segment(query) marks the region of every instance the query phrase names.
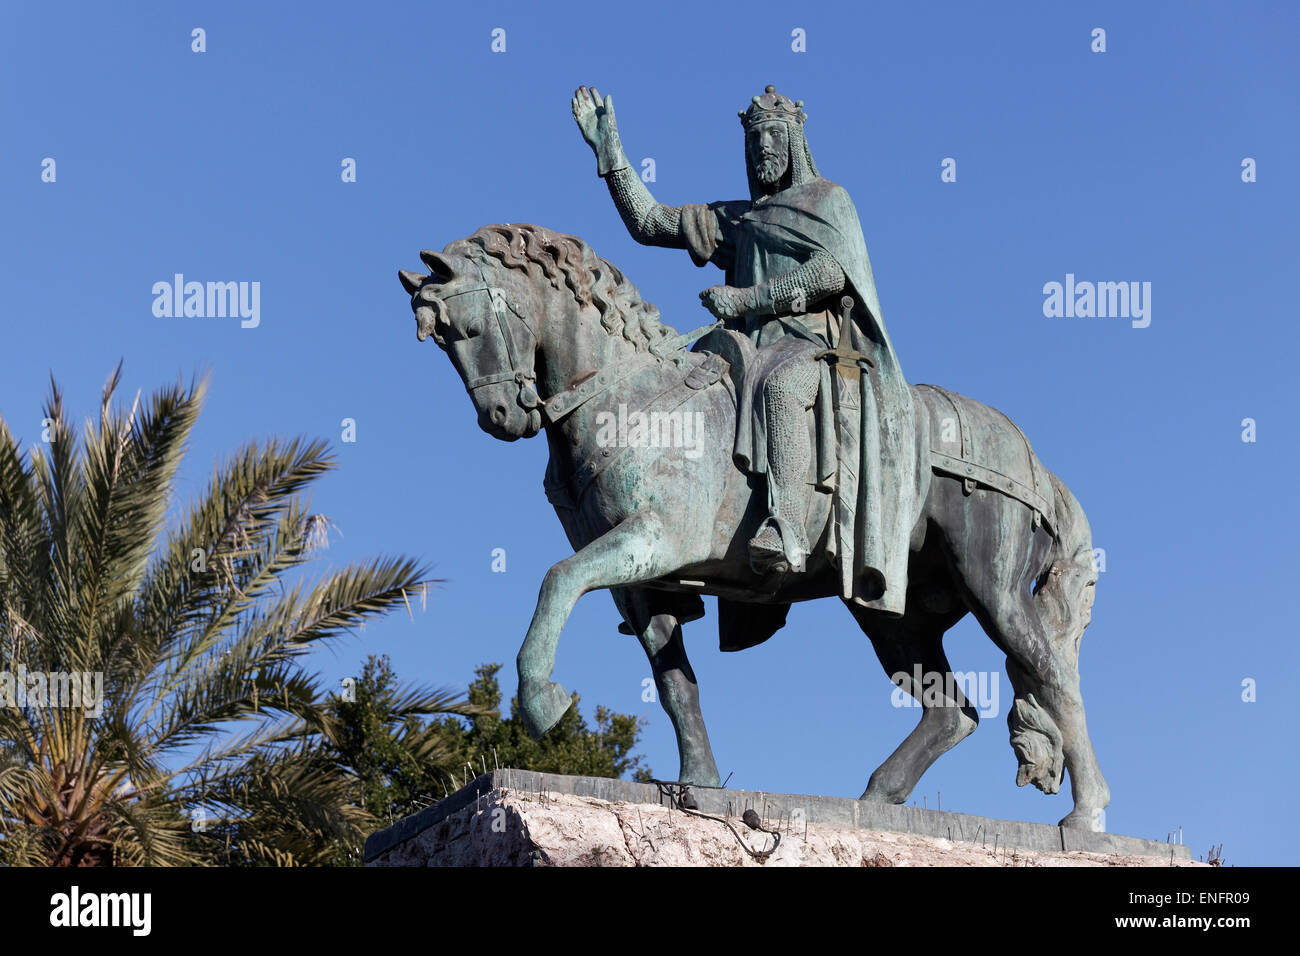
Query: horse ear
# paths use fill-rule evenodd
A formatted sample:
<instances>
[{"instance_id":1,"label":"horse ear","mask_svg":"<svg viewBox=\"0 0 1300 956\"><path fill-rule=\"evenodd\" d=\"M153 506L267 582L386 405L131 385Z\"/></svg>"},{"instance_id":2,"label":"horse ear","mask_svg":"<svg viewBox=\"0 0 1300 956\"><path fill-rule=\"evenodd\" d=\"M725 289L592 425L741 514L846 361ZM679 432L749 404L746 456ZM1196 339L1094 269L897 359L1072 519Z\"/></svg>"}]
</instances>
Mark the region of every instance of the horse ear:
<instances>
[{"instance_id":1,"label":"horse ear","mask_svg":"<svg viewBox=\"0 0 1300 956\"><path fill-rule=\"evenodd\" d=\"M403 287L409 294L414 295L421 287L429 276L404 270L399 270L399 278Z\"/></svg>"},{"instance_id":2,"label":"horse ear","mask_svg":"<svg viewBox=\"0 0 1300 956\"><path fill-rule=\"evenodd\" d=\"M436 279L442 282L448 281L454 277L455 271L450 261L439 253L429 250L422 250L419 255Z\"/></svg>"}]
</instances>

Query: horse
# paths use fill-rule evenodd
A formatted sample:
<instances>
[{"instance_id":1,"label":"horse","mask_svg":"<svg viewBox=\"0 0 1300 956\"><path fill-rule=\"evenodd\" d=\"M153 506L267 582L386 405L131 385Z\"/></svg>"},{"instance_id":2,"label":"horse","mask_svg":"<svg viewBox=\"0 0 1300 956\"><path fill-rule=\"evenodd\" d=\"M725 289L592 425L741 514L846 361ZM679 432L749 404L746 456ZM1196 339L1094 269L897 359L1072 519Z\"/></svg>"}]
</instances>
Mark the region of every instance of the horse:
<instances>
[{"instance_id":1,"label":"horse","mask_svg":"<svg viewBox=\"0 0 1300 956\"><path fill-rule=\"evenodd\" d=\"M420 342L430 337L444 350L467 389L483 431L508 442L545 433L550 452L545 488L574 551L547 571L517 662L521 716L534 739L551 729L571 705L570 693L551 680L560 633L577 600L590 590L609 589L624 623L619 630L636 635L648 657L660 701L674 728L680 757L679 783L703 787L721 786L681 625L704 614L701 594L719 597L721 623L752 636L729 650L764 641L784 623L784 611L795 601L841 596L891 679L921 703L921 720L895 751L871 774L861 800L903 803L934 761L974 731L980 717L955 680L943 647L943 635L969 612L1006 657L1014 698L1007 720L1018 763L1017 784L1056 794L1068 769L1074 806L1059 826L1102 832L1109 793L1088 736L1078 670L1079 641L1091 618L1096 579L1089 524L1072 492L1038 462L1022 433L1007 417L975 401L931 386L911 386L927 431L941 406L959 414L964 441L978 432L994 457L974 472L932 453L910 544L905 612L892 616L843 599L839 572L825 545L834 524L832 494L818 490L807 515L807 541L818 542L803 572L764 577L751 568L746 545L767 512L764 491L732 459L739 371L722 358L722 329L695 343L666 324L626 277L579 238L530 224L489 225L437 252L420 252L428 272L398 271L414 313ZM1025 454L1041 479L1037 496L1012 480L1012 454Z\"/></svg>"}]
</instances>

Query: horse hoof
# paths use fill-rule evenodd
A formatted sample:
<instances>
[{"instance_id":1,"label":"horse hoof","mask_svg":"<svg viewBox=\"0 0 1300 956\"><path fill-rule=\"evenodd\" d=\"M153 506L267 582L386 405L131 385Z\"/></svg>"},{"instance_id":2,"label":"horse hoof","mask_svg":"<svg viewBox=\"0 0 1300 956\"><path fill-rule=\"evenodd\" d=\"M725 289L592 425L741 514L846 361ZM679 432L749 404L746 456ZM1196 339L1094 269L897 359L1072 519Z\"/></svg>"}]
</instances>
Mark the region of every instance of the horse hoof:
<instances>
[{"instance_id":1,"label":"horse hoof","mask_svg":"<svg viewBox=\"0 0 1300 956\"><path fill-rule=\"evenodd\" d=\"M1060 821L1057 826L1066 828L1077 829L1095 832L1105 832L1104 817L1104 810L1089 811L1075 810Z\"/></svg>"},{"instance_id":2,"label":"horse hoof","mask_svg":"<svg viewBox=\"0 0 1300 956\"><path fill-rule=\"evenodd\" d=\"M679 782L709 788L717 788L721 786L721 779L716 769L703 769L697 770L689 768L681 768L679 772Z\"/></svg>"},{"instance_id":3,"label":"horse hoof","mask_svg":"<svg viewBox=\"0 0 1300 956\"><path fill-rule=\"evenodd\" d=\"M862 801L896 805L905 803L912 790L907 787L906 781L897 778L886 770L882 772L882 768L878 768L872 775L865 790L858 800Z\"/></svg>"},{"instance_id":4,"label":"horse hoof","mask_svg":"<svg viewBox=\"0 0 1300 956\"><path fill-rule=\"evenodd\" d=\"M522 702L521 709L525 728L532 739L539 739L559 722L572 703L569 693L558 683L548 682L541 687L521 694Z\"/></svg>"}]
</instances>

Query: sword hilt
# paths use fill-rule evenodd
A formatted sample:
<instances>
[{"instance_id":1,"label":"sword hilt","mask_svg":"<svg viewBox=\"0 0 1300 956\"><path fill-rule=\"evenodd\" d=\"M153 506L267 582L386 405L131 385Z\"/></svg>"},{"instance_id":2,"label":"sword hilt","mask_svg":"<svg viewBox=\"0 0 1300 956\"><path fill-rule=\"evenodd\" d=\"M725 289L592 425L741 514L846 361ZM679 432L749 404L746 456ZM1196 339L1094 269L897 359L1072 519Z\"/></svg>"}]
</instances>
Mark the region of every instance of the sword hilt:
<instances>
[{"instance_id":1,"label":"sword hilt","mask_svg":"<svg viewBox=\"0 0 1300 956\"><path fill-rule=\"evenodd\" d=\"M860 369L864 366L870 368L875 368L875 363L867 356L842 344L845 329L851 320L851 315L855 302L852 296L844 295L840 301L841 314L833 348L819 351L813 355L814 360L826 359L834 364Z\"/></svg>"}]
</instances>

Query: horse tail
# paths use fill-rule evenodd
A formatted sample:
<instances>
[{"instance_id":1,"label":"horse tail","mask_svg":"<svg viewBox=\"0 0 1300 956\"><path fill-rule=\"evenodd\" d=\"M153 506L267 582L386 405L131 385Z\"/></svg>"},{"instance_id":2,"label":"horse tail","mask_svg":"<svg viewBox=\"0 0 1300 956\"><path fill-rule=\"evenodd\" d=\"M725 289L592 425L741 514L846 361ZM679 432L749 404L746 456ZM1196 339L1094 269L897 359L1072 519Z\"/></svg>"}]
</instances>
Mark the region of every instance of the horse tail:
<instances>
[{"instance_id":1,"label":"horse tail","mask_svg":"<svg viewBox=\"0 0 1300 956\"><path fill-rule=\"evenodd\" d=\"M1077 673L1081 636L1090 622L1097 578L1094 561L1090 526L1081 507L1069 489L1055 475L1051 475L1055 505L1055 535L1044 570L1034 585L1033 602L1059 663ZM1019 761L1017 786L1032 782L1046 793L1058 792L1065 761L1061 733L1054 720L1031 693L1018 693L1008 718L1012 746ZM1009 659L1007 667L1014 686L1025 687L1028 683Z\"/></svg>"}]
</instances>

